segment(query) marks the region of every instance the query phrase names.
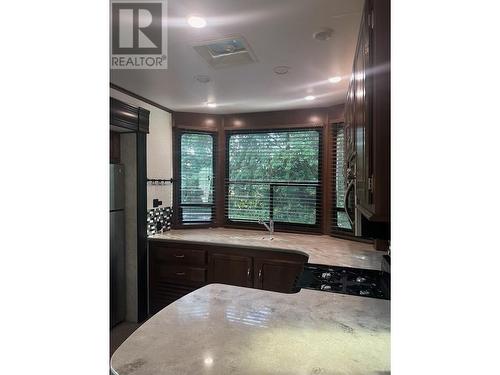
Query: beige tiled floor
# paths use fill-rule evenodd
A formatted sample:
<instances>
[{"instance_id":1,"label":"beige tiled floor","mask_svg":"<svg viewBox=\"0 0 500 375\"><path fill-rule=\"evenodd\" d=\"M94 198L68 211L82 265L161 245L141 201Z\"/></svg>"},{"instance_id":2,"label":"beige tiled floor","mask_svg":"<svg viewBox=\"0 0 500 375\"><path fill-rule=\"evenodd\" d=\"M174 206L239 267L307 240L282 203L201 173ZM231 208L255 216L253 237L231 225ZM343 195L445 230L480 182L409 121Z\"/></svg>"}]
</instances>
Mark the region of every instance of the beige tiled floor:
<instances>
[{"instance_id":1,"label":"beige tiled floor","mask_svg":"<svg viewBox=\"0 0 500 375\"><path fill-rule=\"evenodd\" d=\"M111 329L110 338L110 358L117 348L141 325L140 323L126 322L122 322L117 325Z\"/></svg>"}]
</instances>

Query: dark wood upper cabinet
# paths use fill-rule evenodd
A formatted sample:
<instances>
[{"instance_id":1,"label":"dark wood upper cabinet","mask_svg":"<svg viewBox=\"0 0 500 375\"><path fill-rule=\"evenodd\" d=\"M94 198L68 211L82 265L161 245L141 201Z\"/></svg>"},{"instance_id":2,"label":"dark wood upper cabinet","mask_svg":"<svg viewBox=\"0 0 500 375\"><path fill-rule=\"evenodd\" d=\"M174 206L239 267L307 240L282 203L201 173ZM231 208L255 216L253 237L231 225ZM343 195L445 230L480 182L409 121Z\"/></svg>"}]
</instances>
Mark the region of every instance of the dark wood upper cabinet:
<instances>
[{"instance_id":1,"label":"dark wood upper cabinet","mask_svg":"<svg viewBox=\"0 0 500 375\"><path fill-rule=\"evenodd\" d=\"M285 293L289 293L293 292L296 279L300 274L303 268L304 263L279 260L254 258L254 276L255 280L254 287L260 289Z\"/></svg>"},{"instance_id":2,"label":"dark wood upper cabinet","mask_svg":"<svg viewBox=\"0 0 500 375\"><path fill-rule=\"evenodd\" d=\"M371 120L372 100L371 83L372 77L367 75L370 64L370 39L371 33L369 23L370 13L365 12L362 17L357 49L356 49L353 69L354 73L353 82L354 90L354 128L355 138L356 188L357 206L370 207L373 201L372 190L369 185L373 172L370 164L371 160Z\"/></svg>"},{"instance_id":3,"label":"dark wood upper cabinet","mask_svg":"<svg viewBox=\"0 0 500 375\"><path fill-rule=\"evenodd\" d=\"M219 283L239 286L248 287L253 287L253 276L252 257L246 256L213 253L210 257L209 271L210 269L209 282L212 283Z\"/></svg>"},{"instance_id":4,"label":"dark wood upper cabinet","mask_svg":"<svg viewBox=\"0 0 500 375\"><path fill-rule=\"evenodd\" d=\"M356 194L356 206L365 218L374 222L390 223L390 15L389 0L367 0L363 12L353 66L353 72L350 82L345 109L346 127L346 138L345 149L349 167L352 171L355 178Z\"/></svg>"}]
</instances>

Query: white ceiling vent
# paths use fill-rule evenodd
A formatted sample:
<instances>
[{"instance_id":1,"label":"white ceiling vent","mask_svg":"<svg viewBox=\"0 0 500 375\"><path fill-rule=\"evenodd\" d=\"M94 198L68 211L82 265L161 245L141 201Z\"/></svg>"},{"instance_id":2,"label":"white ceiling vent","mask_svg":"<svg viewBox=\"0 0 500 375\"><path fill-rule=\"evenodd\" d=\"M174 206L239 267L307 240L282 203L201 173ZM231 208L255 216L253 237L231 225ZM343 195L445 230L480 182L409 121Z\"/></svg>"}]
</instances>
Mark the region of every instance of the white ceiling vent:
<instances>
[{"instance_id":1,"label":"white ceiling vent","mask_svg":"<svg viewBox=\"0 0 500 375\"><path fill-rule=\"evenodd\" d=\"M257 62L256 57L246 40L240 36L233 36L222 39L203 42L194 46L194 49L215 69L225 68Z\"/></svg>"}]
</instances>

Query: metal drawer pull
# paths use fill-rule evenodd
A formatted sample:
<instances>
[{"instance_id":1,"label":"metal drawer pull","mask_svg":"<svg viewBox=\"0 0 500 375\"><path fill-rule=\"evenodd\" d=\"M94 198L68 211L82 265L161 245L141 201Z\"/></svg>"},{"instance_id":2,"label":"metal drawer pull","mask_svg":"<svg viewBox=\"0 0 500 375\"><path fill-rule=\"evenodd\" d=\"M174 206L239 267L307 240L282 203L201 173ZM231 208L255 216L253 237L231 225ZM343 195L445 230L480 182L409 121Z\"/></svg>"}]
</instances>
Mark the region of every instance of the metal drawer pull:
<instances>
[{"instance_id":1,"label":"metal drawer pull","mask_svg":"<svg viewBox=\"0 0 500 375\"><path fill-rule=\"evenodd\" d=\"M250 268L250 266L247 271L247 278L251 277L250 276L250 270L251 272Z\"/></svg>"},{"instance_id":2,"label":"metal drawer pull","mask_svg":"<svg viewBox=\"0 0 500 375\"><path fill-rule=\"evenodd\" d=\"M259 270L258 278L260 281L262 274L262 269Z\"/></svg>"},{"instance_id":3,"label":"metal drawer pull","mask_svg":"<svg viewBox=\"0 0 500 375\"><path fill-rule=\"evenodd\" d=\"M182 276L185 275L185 272L176 272L177 277L178 276Z\"/></svg>"},{"instance_id":4,"label":"metal drawer pull","mask_svg":"<svg viewBox=\"0 0 500 375\"><path fill-rule=\"evenodd\" d=\"M186 256L183 254L179 255L177 254L174 256L177 258L183 258Z\"/></svg>"}]
</instances>

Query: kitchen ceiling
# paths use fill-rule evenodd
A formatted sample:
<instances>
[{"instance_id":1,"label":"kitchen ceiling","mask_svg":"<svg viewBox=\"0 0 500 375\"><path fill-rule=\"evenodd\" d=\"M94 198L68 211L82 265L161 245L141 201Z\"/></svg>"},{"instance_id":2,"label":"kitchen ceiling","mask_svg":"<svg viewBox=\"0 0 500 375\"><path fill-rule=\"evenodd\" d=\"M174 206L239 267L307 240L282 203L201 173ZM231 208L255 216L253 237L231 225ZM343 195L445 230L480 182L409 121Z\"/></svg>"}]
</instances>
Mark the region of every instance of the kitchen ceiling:
<instances>
[{"instance_id":1,"label":"kitchen ceiling","mask_svg":"<svg viewBox=\"0 0 500 375\"><path fill-rule=\"evenodd\" d=\"M168 0L168 70L110 70L111 82L173 110L223 114L318 107L344 103L354 55L363 4L363 0ZM238 64L215 69L193 47L208 41L225 39L229 36L242 37L249 46L257 61L246 64ZM194 28L188 25L187 18L191 15L201 15L208 24L203 28ZM334 30L331 38L321 41L314 38L314 34L327 28ZM275 67L290 67L285 75L274 73ZM342 76L341 82L331 83L329 77ZM200 82L197 76L209 76L209 82ZM206 103L216 103L216 107L208 107ZM305 96L316 98L312 100L305 100Z\"/></svg>"}]
</instances>

